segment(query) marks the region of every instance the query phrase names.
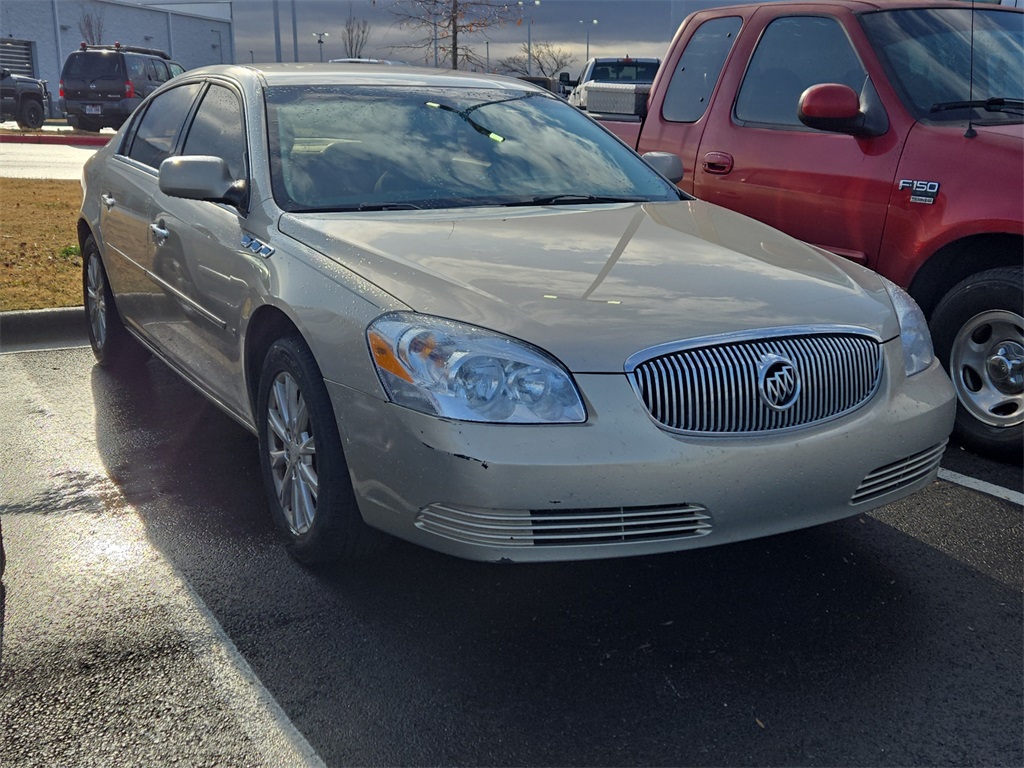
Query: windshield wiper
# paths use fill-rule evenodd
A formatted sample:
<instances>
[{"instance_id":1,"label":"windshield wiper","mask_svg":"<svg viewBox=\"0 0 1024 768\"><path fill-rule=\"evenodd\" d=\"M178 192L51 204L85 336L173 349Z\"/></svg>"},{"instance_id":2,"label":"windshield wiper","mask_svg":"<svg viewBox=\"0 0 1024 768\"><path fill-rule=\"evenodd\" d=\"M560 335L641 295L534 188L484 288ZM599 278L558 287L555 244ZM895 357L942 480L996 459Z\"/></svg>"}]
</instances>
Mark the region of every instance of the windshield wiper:
<instances>
[{"instance_id":1,"label":"windshield wiper","mask_svg":"<svg viewBox=\"0 0 1024 768\"><path fill-rule=\"evenodd\" d=\"M944 102L933 104L930 109L931 113L960 109L983 109L989 112L1007 112L1021 114L1024 109L1024 100L1018 99L1010 99L999 97L995 97L984 100L973 100Z\"/></svg>"},{"instance_id":2,"label":"windshield wiper","mask_svg":"<svg viewBox=\"0 0 1024 768\"><path fill-rule=\"evenodd\" d=\"M598 195L565 193L561 194L535 196L529 200L507 203L503 205L510 206L547 205L591 203L595 204L608 203L624 203L649 202L649 198L634 196L620 196Z\"/></svg>"},{"instance_id":3,"label":"windshield wiper","mask_svg":"<svg viewBox=\"0 0 1024 768\"><path fill-rule=\"evenodd\" d=\"M410 203L361 203L355 210L362 212L369 211L413 210L421 210L421 206Z\"/></svg>"}]
</instances>

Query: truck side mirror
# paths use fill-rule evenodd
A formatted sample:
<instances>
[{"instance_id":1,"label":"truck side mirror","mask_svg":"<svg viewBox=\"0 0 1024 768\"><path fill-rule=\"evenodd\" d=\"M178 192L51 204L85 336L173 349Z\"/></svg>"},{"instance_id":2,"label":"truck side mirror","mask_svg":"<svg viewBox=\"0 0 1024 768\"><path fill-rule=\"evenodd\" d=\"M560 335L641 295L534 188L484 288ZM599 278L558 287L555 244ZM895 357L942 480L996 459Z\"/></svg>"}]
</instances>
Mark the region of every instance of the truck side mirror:
<instances>
[{"instance_id":1,"label":"truck side mirror","mask_svg":"<svg viewBox=\"0 0 1024 768\"><path fill-rule=\"evenodd\" d=\"M0 69L0 79L4 79L8 78L11 74L9 70L6 68L2 68L4 69Z\"/></svg>"},{"instance_id":2,"label":"truck side mirror","mask_svg":"<svg viewBox=\"0 0 1024 768\"><path fill-rule=\"evenodd\" d=\"M816 84L808 88L801 94L798 104L798 118L805 125L814 129L863 137L883 135L888 129L888 120L880 103L870 107L871 95L878 102L873 86L867 80L863 98L847 85L835 83Z\"/></svg>"},{"instance_id":3,"label":"truck side mirror","mask_svg":"<svg viewBox=\"0 0 1024 768\"><path fill-rule=\"evenodd\" d=\"M656 171L674 184L678 184L684 177L684 169L681 158L674 153L657 151L643 153L642 159Z\"/></svg>"}]
</instances>

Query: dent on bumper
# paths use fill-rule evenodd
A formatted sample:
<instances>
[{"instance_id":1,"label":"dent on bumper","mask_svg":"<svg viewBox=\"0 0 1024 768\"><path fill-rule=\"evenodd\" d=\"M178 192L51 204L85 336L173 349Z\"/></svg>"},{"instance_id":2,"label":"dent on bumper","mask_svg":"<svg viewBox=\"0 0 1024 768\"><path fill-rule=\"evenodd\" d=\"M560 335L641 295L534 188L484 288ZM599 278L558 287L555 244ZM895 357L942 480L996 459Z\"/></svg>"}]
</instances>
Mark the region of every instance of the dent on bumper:
<instances>
[{"instance_id":1,"label":"dent on bumper","mask_svg":"<svg viewBox=\"0 0 1024 768\"><path fill-rule=\"evenodd\" d=\"M772 436L695 438L670 434L653 423L623 375L578 375L590 415L586 424L531 426L475 424L432 418L329 383L361 512L366 522L398 537L457 556L482 560L541 561L588 559L665 552L731 542L789 531L851 516L908 495L933 481L953 420L955 399L947 378L937 364L909 380L887 376L873 399L857 412L823 425Z\"/></svg>"}]
</instances>

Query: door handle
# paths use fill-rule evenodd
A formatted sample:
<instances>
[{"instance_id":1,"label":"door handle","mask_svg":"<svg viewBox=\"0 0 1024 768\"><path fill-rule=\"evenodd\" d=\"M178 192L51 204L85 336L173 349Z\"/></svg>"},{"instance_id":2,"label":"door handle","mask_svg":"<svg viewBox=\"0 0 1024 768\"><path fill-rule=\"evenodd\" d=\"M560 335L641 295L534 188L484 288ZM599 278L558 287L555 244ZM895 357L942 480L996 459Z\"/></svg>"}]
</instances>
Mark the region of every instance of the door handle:
<instances>
[{"instance_id":1,"label":"door handle","mask_svg":"<svg viewBox=\"0 0 1024 768\"><path fill-rule=\"evenodd\" d=\"M161 246L164 245L169 235L169 231L156 223L149 224L149 227L155 238L157 246Z\"/></svg>"},{"instance_id":2,"label":"door handle","mask_svg":"<svg viewBox=\"0 0 1024 768\"><path fill-rule=\"evenodd\" d=\"M734 158L729 154L724 152L713 151L705 154L702 165L705 172L712 174L721 175L730 173L733 169Z\"/></svg>"},{"instance_id":3,"label":"door handle","mask_svg":"<svg viewBox=\"0 0 1024 768\"><path fill-rule=\"evenodd\" d=\"M106 194L101 194L101 200L102 204L109 210L115 205L115 199L113 196Z\"/></svg>"}]
</instances>

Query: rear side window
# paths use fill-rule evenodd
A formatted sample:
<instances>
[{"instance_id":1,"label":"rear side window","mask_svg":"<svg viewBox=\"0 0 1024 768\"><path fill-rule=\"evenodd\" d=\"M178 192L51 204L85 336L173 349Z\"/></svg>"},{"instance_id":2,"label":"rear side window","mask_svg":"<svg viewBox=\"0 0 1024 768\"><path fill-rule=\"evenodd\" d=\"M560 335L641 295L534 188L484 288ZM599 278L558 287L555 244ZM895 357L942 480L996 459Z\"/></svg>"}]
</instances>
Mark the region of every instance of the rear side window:
<instances>
[{"instance_id":1,"label":"rear side window","mask_svg":"<svg viewBox=\"0 0 1024 768\"><path fill-rule=\"evenodd\" d=\"M148 58L146 62L147 75L152 82L163 83L169 79L167 68L163 61L158 59Z\"/></svg>"},{"instance_id":2,"label":"rear side window","mask_svg":"<svg viewBox=\"0 0 1024 768\"><path fill-rule=\"evenodd\" d=\"M158 168L161 162L169 156L174 148L177 135L201 87L197 82L167 91L159 95L151 102L138 124L128 156L137 161L153 168Z\"/></svg>"},{"instance_id":3,"label":"rear side window","mask_svg":"<svg viewBox=\"0 0 1024 768\"><path fill-rule=\"evenodd\" d=\"M125 74L122 64L122 56L117 53L95 52L97 53L73 53L67 60L64 71L64 79L76 78L93 80L98 79L112 79L123 80Z\"/></svg>"},{"instance_id":4,"label":"rear side window","mask_svg":"<svg viewBox=\"0 0 1024 768\"><path fill-rule=\"evenodd\" d=\"M700 119L706 111L711 96L742 23L741 17L726 17L709 20L697 29L684 49L667 88L662 113L664 120L676 122L694 122Z\"/></svg>"},{"instance_id":5,"label":"rear side window","mask_svg":"<svg viewBox=\"0 0 1024 768\"><path fill-rule=\"evenodd\" d=\"M778 18L767 27L751 59L737 98L734 115L739 121L783 126L802 127L797 115L799 96L810 86L822 83L838 83L847 85L859 94L865 84L866 73L841 25L835 19L817 16Z\"/></svg>"},{"instance_id":6,"label":"rear side window","mask_svg":"<svg viewBox=\"0 0 1024 768\"><path fill-rule=\"evenodd\" d=\"M146 60L140 56L130 54L126 54L125 59L128 72L128 78L134 82L138 82L142 80L146 77Z\"/></svg>"}]
</instances>

